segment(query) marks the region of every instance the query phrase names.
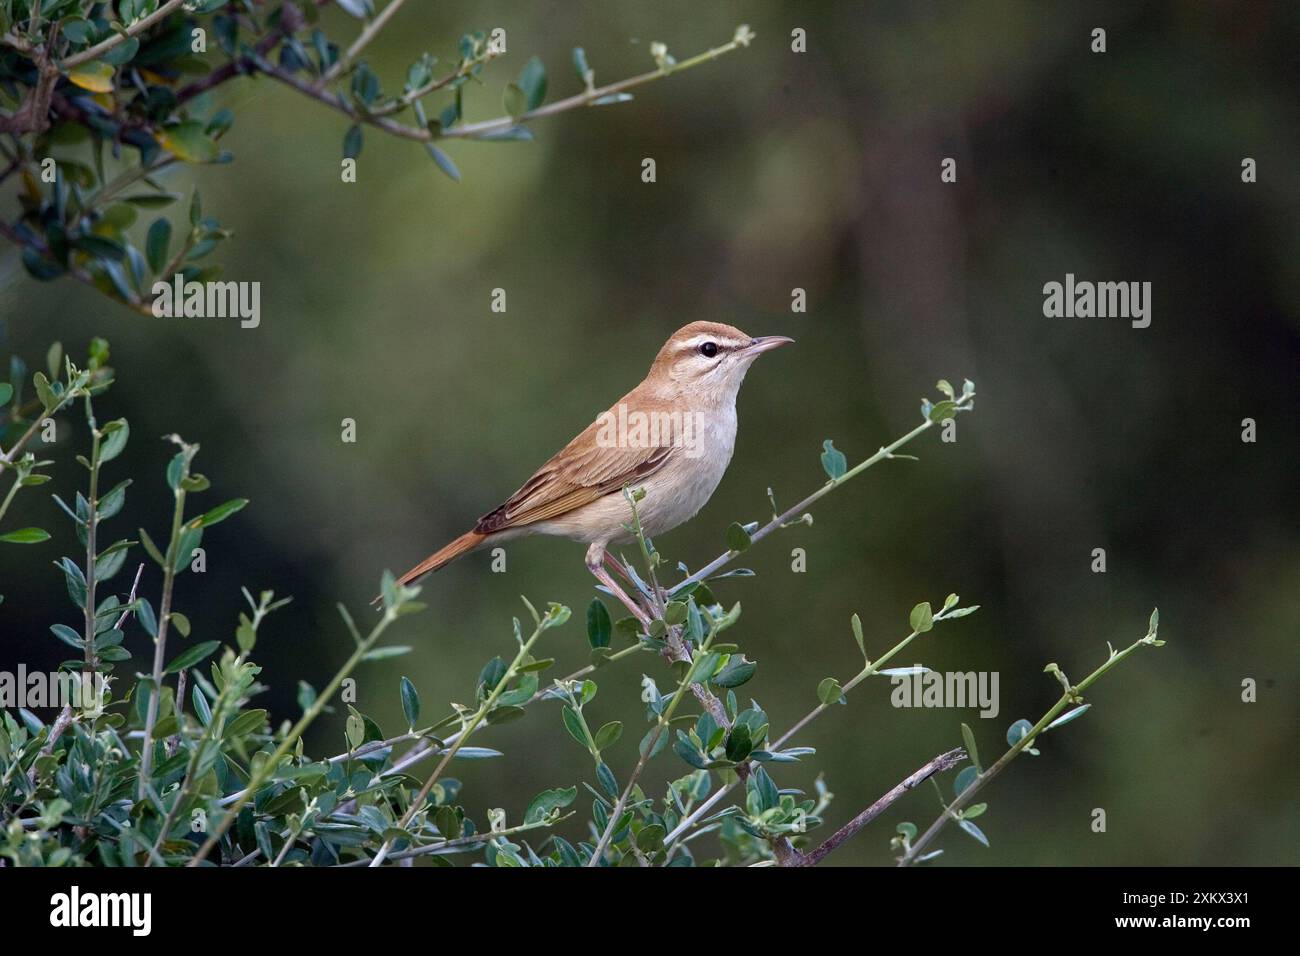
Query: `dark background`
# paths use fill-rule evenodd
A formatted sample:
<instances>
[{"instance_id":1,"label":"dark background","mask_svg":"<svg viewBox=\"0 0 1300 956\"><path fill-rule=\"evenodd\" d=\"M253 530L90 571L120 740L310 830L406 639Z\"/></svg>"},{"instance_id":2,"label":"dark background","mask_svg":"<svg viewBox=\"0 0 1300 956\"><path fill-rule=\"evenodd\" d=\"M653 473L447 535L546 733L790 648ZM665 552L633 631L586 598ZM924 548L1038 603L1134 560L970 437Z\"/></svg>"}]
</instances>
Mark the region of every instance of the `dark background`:
<instances>
[{"instance_id":1,"label":"dark background","mask_svg":"<svg viewBox=\"0 0 1300 956\"><path fill-rule=\"evenodd\" d=\"M737 453L717 495L695 521L656 542L668 557L697 566L720 552L728 523L767 517L767 487L787 506L824 481L817 454L828 437L855 462L914 426L937 377L975 380L981 396L949 445L929 433L912 449L922 461L885 463L818 504L815 525L780 532L746 557L760 577L719 583L718 597L745 607L736 635L760 671L747 687L782 731L814 704L817 682L860 666L847 621L857 611L876 655L906 635L909 608L955 591L983 610L921 638L905 663L1001 673L1001 714L892 709L886 680L870 683L800 737L818 756L777 770L780 785L810 788L820 770L837 796L827 822L836 827L932 755L960 743L959 722L970 722L989 761L1012 720L1041 715L1059 691L1042 665L1054 660L1075 680L1142 634L1155 605L1168 646L1140 651L1094 687L1085 719L1050 735L987 791L989 850L953 830L943 837L947 864L1295 864L1300 837L1295 750L1300 508L1296 492L1300 138L1300 8L1291 3L1067 4L494 3L411 4L367 54L392 87L423 48L450 62L461 32L505 26L510 50L466 96L468 120L498 115L501 88L534 52L548 64L551 100L578 91L569 49L583 45L601 84L647 69L649 42L662 39L679 59L726 41L742 21L759 34L752 48L637 90L635 102L538 121L536 143L451 143L463 182L447 181L418 146L367 133L356 185L338 182L344 119L271 82L238 81L220 94L237 111L232 166L180 169L165 181L178 192L194 184L236 237L225 251L226 278L262 282L262 328L242 331L232 321L143 319L72 283L36 284L8 249L0 260L1 359L16 350L38 369L50 340L81 356L91 335L109 338L120 380L96 410L131 419L132 443L106 475L137 478L112 538L144 525L160 539L169 519L165 432L199 442L209 505L242 494L253 504L206 536L208 574L181 576L176 599L200 639L232 639L241 585L295 596L266 626L258 650L274 715L294 717L297 680L323 685L351 645L332 606L341 599L362 616L382 568L403 569L466 528L642 375L666 335L693 319L714 319L799 340L756 364L741 395ZM405 621L395 637L415 652L360 671L358 707L399 732L398 676L414 679L429 713L470 698L480 665L509 649L518 594L572 605L576 619L543 647L569 672L586 660L581 614L594 593L577 544L538 538L509 545L507 574L491 574L486 552L466 559L426 583L431 612ZM75 619L53 560L77 545L45 491L74 495L88 438L76 415L61 422L55 482L23 493L5 523L57 530L46 545L0 548L0 667L53 668L65 655L47 625ZM540 704L523 720L482 734L506 759L458 764L468 807L502 806L516 820L535 791L592 778L589 758L564 734L555 704ZM1081 279L1153 283L1153 323L1043 317L1042 287L1070 271ZM622 778L635 761L641 673L668 682L662 663L645 655L601 671L592 720L624 719L628 732L610 762ZM836 863L886 864L895 822L929 823L939 809L929 789L909 797L830 859ZM309 753L343 749L337 713L312 729ZM654 786L683 765L664 756L647 777ZM128 640L143 671L151 652L137 628ZM790 313L791 288L807 289L808 313ZM791 548L807 549L808 573L790 573ZM641 158L657 159L658 183L640 182ZM940 183L940 161L957 159L958 183ZM492 288L507 289L508 313L489 311ZM1108 53L1089 52L1095 26L1108 30ZM342 418L358 421L359 442L340 442ZM790 52L792 28L807 30L808 53ZM1242 679L1259 682L1259 702L1241 703ZM1107 549L1108 572L1089 571L1094 547ZM1258 161L1258 183L1240 181L1245 156ZM1108 811L1107 834L1088 828L1097 807ZM1245 417L1258 421L1258 442L1240 440ZM148 571L145 592L157 605L158 573ZM338 37L356 27L331 10ZM128 589L135 560L111 584Z\"/></svg>"}]
</instances>

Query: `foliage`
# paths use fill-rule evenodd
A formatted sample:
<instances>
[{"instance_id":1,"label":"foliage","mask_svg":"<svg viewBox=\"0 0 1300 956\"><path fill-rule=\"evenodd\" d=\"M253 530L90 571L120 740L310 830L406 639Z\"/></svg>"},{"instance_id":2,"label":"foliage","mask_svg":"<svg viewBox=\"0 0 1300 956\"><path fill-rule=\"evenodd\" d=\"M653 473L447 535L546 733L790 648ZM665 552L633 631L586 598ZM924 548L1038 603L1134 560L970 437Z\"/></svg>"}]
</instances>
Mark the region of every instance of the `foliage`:
<instances>
[{"instance_id":1,"label":"foliage","mask_svg":"<svg viewBox=\"0 0 1300 956\"><path fill-rule=\"evenodd\" d=\"M529 121L566 110L632 100L628 89L702 63L750 43L753 33L741 25L730 42L681 62L655 55L653 71L599 87L582 48L572 51L580 92L547 105L548 73L539 58L528 59L516 79L503 85L503 116L466 123L463 92L469 83L484 83L485 66L509 51L503 30L462 35L450 66L439 72L437 56L425 51L397 79L380 77L363 55L370 42L398 14L405 0L391 0L377 13L371 0L339 0L336 7L365 24L352 42L343 44L326 32L325 0L125 0L0 0L0 184L17 175L21 217L0 216L0 233L20 247L27 272L40 281L70 276L139 311L149 313L155 281L209 281L222 272L208 257L232 234L193 191L186 216L143 219L183 198L160 183L158 175L177 164L227 164L234 160L222 142L237 116L214 102L213 91L239 77L260 76L283 85L343 116L342 156L355 161L369 131L421 144L438 169L455 181L462 175L444 145L453 140L530 141Z\"/></svg>"},{"instance_id":2,"label":"foliage","mask_svg":"<svg viewBox=\"0 0 1300 956\"><path fill-rule=\"evenodd\" d=\"M884 666L916 640L977 610L950 594L938 607L920 602L908 615L906 636L873 660L856 614L850 628L863 664L851 678L821 680L810 712L785 733L775 733L761 704L740 694L760 673L734 640L741 606L723 607L709 582L749 572L719 569L768 534L800 521L805 508L846 480L948 417L928 408L922 424L852 469L823 452L829 482L762 526L732 524L722 556L668 589L657 584L666 560L640 529L637 489L624 489L644 568L627 564L627 577L651 623L643 628L634 616L614 620L600 598L586 609L590 664L561 679L543 679L555 663L540 644L571 618L569 608L555 603L513 621L514 653L489 659L468 688L468 699L431 718L415 684L403 677L396 689L407 728L391 736L350 703L343 718L344 751L321 759L306 755L302 739L358 666L410 650L384 642L392 625L419 609L418 592L384 575L378 620L364 635L344 606L338 610L354 651L324 689L299 684L301 714L291 723L254 704L265 688L254 656L270 616L288 600L248 592L229 640L188 643L192 623L173 603L174 578L191 568L206 529L239 513L246 499L191 509L210 481L194 467L200 448L174 435L162 480L174 516L166 535L123 538L102 548L103 530L121 509L130 480L101 489L131 434L126 420L97 423L93 401L113 384L107 342L94 341L84 370L53 347L47 370L31 376L36 399L24 402L24 366L0 390L8 421L0 436L0 472L15 479L0 508L0 523L19 491L42 484L50 464L22 451L42 420L81 403L88 433L87 492L59 504L73 527L71 536L33 528L5 534L3 547L78 541L81 555L54 561L80 622L51 624L52 636L78 652L60 670L109 683L102 696L64 707L50 723L21 707L0 714L0 854L19 865L373 865L422 857L445 866L460 856L498 866L762 864L807 865L818 862L875 814L864 815L815 849L809 842L833 797L819 776L812 796L779 783L784 766L816 755L793 739L813 720L842 705L866 679L916 671ZM497 808L476 822L460 804L461 783L447 773L453 761L503 757L479 741L501 722L542 718L591 757L591 779L561 782L533 796L518 819ZM1017 720L1008 733L1009 751L985 770L969 727L961 725L964 747L931 763L943 771L968 755L972 764L955 777L955 797L924 836L913 823L901 824L893 843L900 863L924 862L940 853L926 849L949 818L982 844L989 839L974 822L989 806L970 800L1014 758L1048 732L1085 714L1084 690L1139 646L1160 644L1154 613L1146 636L1074 685L1054 663L1047 668L1064 688L1060 701L1035 724ZM632 731L599 717L597 671L630 657L667 664L668 679L642 676L645 728ZM104 593L137 548L158 571L136 576L128 592ZM675 762L679 772L658 792L643 788L641 773L655 759ZM152 668L132 679L123 673L142 650L151 652ZM976 392L969 382L949 414L970 412ZM873 804L876 813L930 773L926 772ZM147 595L160 574L157 605Z\"/></svg>"}]
</instances>

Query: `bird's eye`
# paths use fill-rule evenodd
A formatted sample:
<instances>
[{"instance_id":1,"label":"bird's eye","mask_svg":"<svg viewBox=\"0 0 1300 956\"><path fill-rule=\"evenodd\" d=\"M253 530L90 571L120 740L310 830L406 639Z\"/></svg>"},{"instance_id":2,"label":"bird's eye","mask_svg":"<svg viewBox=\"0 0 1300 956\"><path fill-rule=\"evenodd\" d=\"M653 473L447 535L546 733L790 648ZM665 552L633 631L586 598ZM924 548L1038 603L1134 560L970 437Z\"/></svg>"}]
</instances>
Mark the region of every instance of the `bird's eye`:
<instances>
[{"instance_id":1,"label":"bird's eye","mask_svg":"<svg viewBox=\"0 0 1300 956\"><path fill-rule=\"evenodd\" d=\"M711 358L716 356L718 352L718 347L716 343L710 341L704 343L699 346L699 353L708 358Z\"/></svg>"}]
</instances>

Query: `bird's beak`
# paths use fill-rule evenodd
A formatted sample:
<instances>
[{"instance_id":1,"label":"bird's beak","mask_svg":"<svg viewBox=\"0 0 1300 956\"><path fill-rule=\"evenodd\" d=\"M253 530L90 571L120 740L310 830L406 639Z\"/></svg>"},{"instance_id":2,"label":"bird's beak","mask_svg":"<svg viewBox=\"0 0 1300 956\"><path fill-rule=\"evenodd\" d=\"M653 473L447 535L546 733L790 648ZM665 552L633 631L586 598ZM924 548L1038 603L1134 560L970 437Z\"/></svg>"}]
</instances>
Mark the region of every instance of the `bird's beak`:
<instances>
[{"instance_id":1,"label":"bird's beak","mask_svg":"<svg viewBox=\"0 0 1300 956\"><path fill-rule=\"evenodd\" d=\"M754 338L750 344L741 350L744 355L755 355L795 342L792 338L784 336L760 336Z\"/></svg>"}]
</instances>

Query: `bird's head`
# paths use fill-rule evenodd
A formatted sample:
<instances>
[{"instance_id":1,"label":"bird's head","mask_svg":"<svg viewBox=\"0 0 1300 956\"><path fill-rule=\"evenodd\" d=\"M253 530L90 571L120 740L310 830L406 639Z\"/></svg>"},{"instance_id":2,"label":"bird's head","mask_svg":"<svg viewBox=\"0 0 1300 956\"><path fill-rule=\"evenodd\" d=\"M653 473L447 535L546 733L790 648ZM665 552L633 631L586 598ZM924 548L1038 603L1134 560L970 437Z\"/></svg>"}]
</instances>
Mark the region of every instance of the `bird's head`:
<instances>
[{"instance_id":1,"label":"bird's head","mask_svg":"<svg viewBox=\"0 0 1300 956\"><path fill-rule=\"evenodd\" d=\"M657 389L697 398L704 403L733 401L749 367L761 353L794 341L786 336L769 336L753 337L730 325L706 321L698 321L684 326L670 337L655 359L647 381Z\"/></svg>"}]
</instances>

